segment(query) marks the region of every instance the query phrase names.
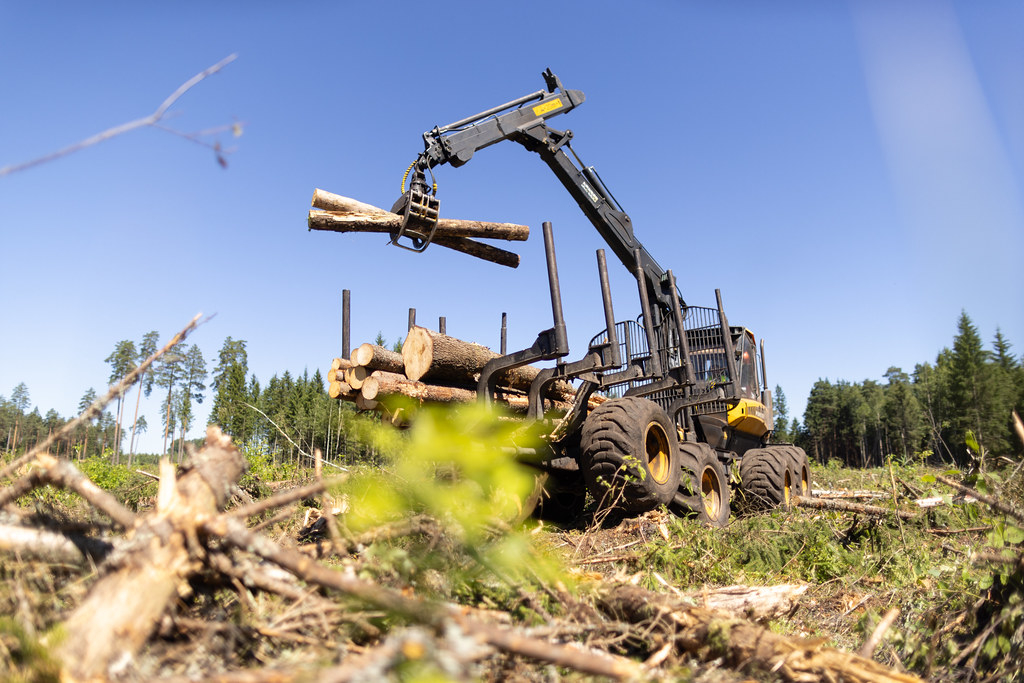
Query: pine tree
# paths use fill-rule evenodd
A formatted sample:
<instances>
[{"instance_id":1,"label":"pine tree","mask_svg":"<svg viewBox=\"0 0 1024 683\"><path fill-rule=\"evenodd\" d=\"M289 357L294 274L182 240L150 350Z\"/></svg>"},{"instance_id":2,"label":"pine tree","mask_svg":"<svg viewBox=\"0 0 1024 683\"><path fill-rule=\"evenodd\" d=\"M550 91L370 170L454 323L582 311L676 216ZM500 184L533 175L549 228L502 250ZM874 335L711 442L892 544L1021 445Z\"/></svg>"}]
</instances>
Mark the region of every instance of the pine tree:
<instances>
[{"instance_id":1,"label":"pine tree","mask_svg":"<svg viewBox=\"0 0 1024 683\"><path fill-rule=\"evenodd\" d=\"M29 391L25 383L21 382L13 389L10 401L18 412L23 415L27 413L31 404Z\"/></svg>"},{"instance_id":2,"label":"pine tree","mask_svg":"<svg viewBox=\"0 0 1024 683\"><path fill-rule=\"evenodd\" d=\"M81 397L77 407L79 415L84 414L96 400L97 394L91 386ZM91 425L95 422L95 418L91 418L86 421L84 428L84 436L82 442L82 448L79 454L79 459L85 458L87 454Z\"/></svg>"},{"instance_id":3,"label":"pine tree","mask_svg":"<svg viewBox=\"0 0 1024 683\"><path fill-rule=\"evenodd\" d=\"M183 374L181 368L184 358L184 352L181 341L165 353L159 360L154 375L154 382L157 386L167 389L167 394L161 405L161 411L165 416L164 440L162 454L166 454L168 436L172 431L172 421L176 426L175 405L173 398L175 388L181 383Z\"/></svg>"},{"instance_id":4,"label":"pine tree","mask_svg":"<svg viewBox=\"0 0 1024 683\"><path fill-rule=\"evenodd\" d=\"M192 400L201 405L204 398L205 384L207 373L206 364L201 351L197 345L191 345L184 355L182 366L183 374L179 404L178 417L180 428L180 437L178 457L180 462L182 455L183 444L192 421Z\"/></svg>"},{"instance_id":5,"label":"pine tree","mask_svg":"<svg viewBox=\"0 0 1024 683\"><path fill-rule=\"evenodd\" d=\"M107 382L112 385L120 380L136 368L137 352L134 342L130 340L122 340L116 343L114 351L104 360L111 366L111 372ZM121 436L121 424L123 417L123 405L124 391L122 390L117 397L116 417L114 441L113 462L118 465L119 461Z\"/></svg>"},{"instance_id":6,"label":"pine tree","mask_svg":"<svg viewBox=\"0 0 1024 683\"><path fill-rule=\"evenodd\" d=\"M140 420L138 412L142 393L148 398L151 393L154 379L153 372L144 372L138 379L137 398L130 442L129 467L132 463L134 455L135 434ZM141 364L157 351L159 335L156 330L145 333L138 348L137 363Z\"/></svg>"}]
</instances>

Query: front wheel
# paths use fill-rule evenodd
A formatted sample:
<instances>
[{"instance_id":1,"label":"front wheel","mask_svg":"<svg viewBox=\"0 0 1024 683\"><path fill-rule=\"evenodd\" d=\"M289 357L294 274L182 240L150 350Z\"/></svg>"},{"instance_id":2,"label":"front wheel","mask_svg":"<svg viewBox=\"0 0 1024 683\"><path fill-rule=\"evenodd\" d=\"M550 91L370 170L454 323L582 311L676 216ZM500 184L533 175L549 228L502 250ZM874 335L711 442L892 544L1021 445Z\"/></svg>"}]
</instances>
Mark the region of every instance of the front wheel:
<instances>
[{"instance_id":1,"label":"front wheel","mask_svg":"<svg viewBox=\"0 0 1024 683\"><path fill-rule=\"evenodd\" d=\"M681 474L677 433L672 420L655 402L639 397L624 397L606 401L591 412L582 427L580 464L587 487L602 508L620 508L632 513L641 513L670 502L678 489Z\"/></svg>"}]
</instances>

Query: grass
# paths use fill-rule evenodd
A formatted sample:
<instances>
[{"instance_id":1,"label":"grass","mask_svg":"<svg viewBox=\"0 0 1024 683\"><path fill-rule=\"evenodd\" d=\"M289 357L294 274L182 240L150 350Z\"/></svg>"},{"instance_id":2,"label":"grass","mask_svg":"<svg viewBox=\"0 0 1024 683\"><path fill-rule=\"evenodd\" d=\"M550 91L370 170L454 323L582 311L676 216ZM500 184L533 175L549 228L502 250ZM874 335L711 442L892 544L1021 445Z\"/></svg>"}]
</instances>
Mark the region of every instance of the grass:
<instances>
[{"instance_id":1,"label":"grass","mask_svg":"<svg viewBox=\"0 0 1024 683\"><path fill-rule=\"evenodd\" d=\"M1012 520L980 504L953 503L922 511L912 520L799 508L733 517L725 529L713 529L661 512L609 526L575 530L551 529L531 520L523 531L510 531L506 521L515 517L514 499L529 489L532 481L513 471L514 464L477 445L493 433L506 441L508 424L490 424L479 415L467 412L454 422L434 416L401 442L386 434L377 446L388 455L383 466L355 468L344 491L357 512L346 517L350 534L424 511L443 525L443 534L414 535L370 545L359 557L336 560L364 577L446 601L508 612L517 624L538 624L561 607L550 591L561 580L572 590L569 574L549 561L560 542L579 560L596 548L617 558L612 571L655 591L665 591L664 582L683 590L737 584L809 583L810 587L798 609L769 625L775 632L820 640L856 652L886 611L897 607L901 614L875 658L934 680L1021 680L1018 653L1024 645L1024 565L1019 560L1024 533ZM75 600L89 574L7 562L1 569L0 612L17 616L0 624L0 646L10 659L6 674L26 680L47 680L52 668L34 640ZM886 494L868 503L892 507L894 492L904 510L913 510L907 498L950 495L932 476L939 471L915 464L856 471L832 465L812 468L814 489L876 490ZM149 507L156 491L155 480L97 457L79 464L88 477L137 510ZM300 479L306 472L277 464L264 452L252 450L242 488L257 498L270 494L269 482ZM73 494L45 488L20 503L53 520L87 519L95 515ZM275 605L266 597L244 608L229 590L208 599L209 607L245 633L266 621L258 604ZM1020 474L1008 470L974 484L1022 509ZM294 539L304 510L300 504L291 516L277 523L276 534ZM393 620L370 614L371 625L388 631ZM1007 561L978 561L982 553L1006 553ZM323 633L337 638L341 617L335 617ZM200 593L192 601L196 610L206 598ZM656 529L663 523L667 538Z\"/></svg>"}]
</instances>

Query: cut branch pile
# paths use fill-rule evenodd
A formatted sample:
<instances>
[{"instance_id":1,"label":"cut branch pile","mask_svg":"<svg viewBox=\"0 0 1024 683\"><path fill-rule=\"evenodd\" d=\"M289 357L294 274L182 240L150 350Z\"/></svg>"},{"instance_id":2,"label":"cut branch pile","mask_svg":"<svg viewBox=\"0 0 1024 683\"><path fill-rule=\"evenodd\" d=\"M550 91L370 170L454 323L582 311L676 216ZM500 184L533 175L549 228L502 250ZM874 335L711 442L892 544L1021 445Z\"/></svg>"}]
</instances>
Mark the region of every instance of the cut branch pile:
<instances>
[{"instance_id":1,"label":"cut branch pile","mask_svg":"<svg viewBox=\"0 0 1024 683\"><path fill-rule=\"evenodd\" d=\"M402 216L369 204L343 196L316 189L312 199L313 210L308 213L307 225L310 230L341 232L383 233L396 236L402 225ZM515 269L519 264L519 255L477 240L481 238L515 241L525 241L529 235L529 227L517 224L438 218L432 243Z\"/></svg>"},{"instance_id":2,"label":"cut branch pile","mask_svg":"<svg viewBox=\"0 0 1024 683\"><path fill-rule=\"evenodd\" d=\"M401 396L413 399L422 404L470 403L477 400L476 384L485 365L500 355L486 347L414 325L410 330L400 353L367 342L353 350L348 359L334 358L328 374L330 397L352 402L360 409L387 412L387 407L381 403L388 397ZM497 374L495 401L515 413L525 413L528 407L528 389L541 370L531 366L524 366ZM569 410L575 392L567 382L557 381L544 393L548 409L563 413ZM593 397L592 402L599 402L601 397Z\"/></svg>"},{"instance_id":3,"label":"cut branch pile","mask_svg":"<svg viewBox=\"0 0 1024 683\"><path fill-rule=\"evenodd\" d=\"M205 446L177 473L168 461L162 463L156 510L140 516L96 494L96 487L82 485L82 473L68 475L75 465L46 456L34 460L11 488L23 493L46 483L75 487L87 501L130 528L127 535L76 556L63 547L57 551L61 562L99 563L98 575L85 596L50 632L59 634L49 646L56 655L61 681L154 678L147 670L147 647L164 636L166 629L213 633L218 624L176 614L193 582L218 581L234 588L243 603L253 605L257 594L272 594L292 604L288 614L305 613L320 623L341 619L360 626L362 644L343 647L288 631L282 623L255 627L249 637L283 639L320 649L306 661L282 666L203 672L203 680L288 681L388 680L407 662L432 657L451 679L469 679L489 659L514 657L617 680L649 680L665 673L658 668L683 656L704 660L719 659L740 670L781 673L787 680L918 681L863 657L778 635L738 614L767 618L790 609L803 588L783 585L774 590L733 587L720 590L733 612L698 606L629 585L600 589L596 610L554 585L549 593L571 616L556 617L545 611L547 624L529 629L516 625L507 613L482 610L420 597L412 587L391 587L366 578L358 572L321 563L300 548L276 541L248 526L246 518L327 490L322 482L225 512L230 493L245 466L244 458L216 426L209 427ZM395 615L411 626L384 631L361 615ZM625 641L655 651L643 662L615 653ZM444 533L443 526L420 522L388 533ZM18 556L44 534L9 543L2 550ZM718 599L707 593L689 598L708 606ZM341 553L358 552L346 543ZM336 638L337 627L324 632ZM338 664L322 664L333 657Z\"/></svg>"}]
</instances>

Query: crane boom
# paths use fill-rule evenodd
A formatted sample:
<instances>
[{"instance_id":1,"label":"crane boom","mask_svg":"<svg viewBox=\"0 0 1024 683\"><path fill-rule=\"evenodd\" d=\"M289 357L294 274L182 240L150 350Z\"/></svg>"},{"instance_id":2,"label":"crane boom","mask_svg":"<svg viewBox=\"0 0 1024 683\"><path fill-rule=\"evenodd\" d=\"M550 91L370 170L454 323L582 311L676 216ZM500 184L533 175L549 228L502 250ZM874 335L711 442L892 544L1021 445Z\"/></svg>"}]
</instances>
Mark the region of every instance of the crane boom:
<instances>
[{"instance_id":1,"label":"crane boom","mask_svg":"<svg viewBox=\"0 0 1024 683\"><path fill-rule=\"evenodd\" d=\"M544 74L547 88L441 127L436 127L423 134L425 149L413 164L413 178L410 191L426 195L432 190L426 181L426 173L436 166L445 164L458 167L468 162L477 151L506 140L511 140L538 154L552 170L617 257L631 273L639 271L652 302L658 304L659 315L668 315L673 307L673 286L664 270L634 234L631 219L610 193L593 167L584 165L571 147L572 131L550 128L547 119L570 111L586 101L582 91L565 89L549 68ZM405 198L404 194L395 207L398 213Z\"/></svg>"}]
</instances>

